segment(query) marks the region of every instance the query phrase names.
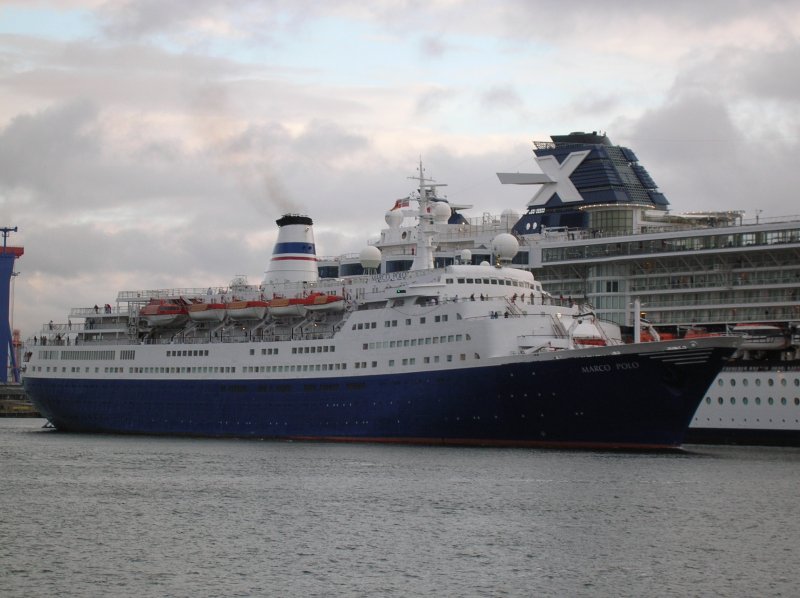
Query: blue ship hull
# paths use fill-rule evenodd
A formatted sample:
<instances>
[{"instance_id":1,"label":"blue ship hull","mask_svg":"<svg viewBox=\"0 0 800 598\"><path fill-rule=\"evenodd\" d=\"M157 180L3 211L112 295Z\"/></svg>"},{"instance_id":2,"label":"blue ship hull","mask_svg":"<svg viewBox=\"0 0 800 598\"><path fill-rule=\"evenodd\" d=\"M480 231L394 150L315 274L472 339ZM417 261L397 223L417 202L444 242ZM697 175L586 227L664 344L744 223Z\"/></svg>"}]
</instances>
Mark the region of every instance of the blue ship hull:
<instances>
[{"instance_id":1,"label":"blue ship hull","mask_svg":"<svg viewBox=\"0 0 800 598\"><path fill-rule=\"evenodd\" d=\"M88 432L380 442L476 445L636 448L667 448L680 446L699 401L733 349L717 347L707 350L707 359L676 363L662 351L658 358L646 353L528 362L476 368L384 375L294 379L166 380L27 378L25 391L39 410L58 430Z\"/></svg>"}]
</instances>

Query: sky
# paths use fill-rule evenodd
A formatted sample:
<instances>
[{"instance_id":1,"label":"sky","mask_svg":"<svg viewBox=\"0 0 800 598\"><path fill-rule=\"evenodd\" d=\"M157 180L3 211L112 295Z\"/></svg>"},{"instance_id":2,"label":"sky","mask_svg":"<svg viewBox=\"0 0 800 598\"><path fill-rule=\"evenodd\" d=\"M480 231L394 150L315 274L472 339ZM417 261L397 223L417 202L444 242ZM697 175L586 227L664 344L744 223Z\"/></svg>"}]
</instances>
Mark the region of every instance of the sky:
<instances>
[{"instance_id":1,"label":"sky","mask_svg":"<svg viewBox=\"0 0 800 598\"><path fill-rule=\"evenodd\" d=\"M237 274L260 283L276 237L275 220L288 211L313 217L318 256L358 252L385 227L384 212L414 189L412 177L421 158L428 176L444 184L449 201L475 205L466 216L524 209L532 190L500 185L495 172L537 172L531 142L574 131L605 131L614 143L632 148L668 199L673 212L743 210L746 218L800 215L796 194L800 184L800 4L795 0L548 1L530 0L285 1L211 0L0 0L0 226L19 227L9 243L26 247L13 281L13 325L26 337L39 333L44 321L66 322L69 309L115 302L118 290L223 287Z\"/></svg>"}]
</instances>

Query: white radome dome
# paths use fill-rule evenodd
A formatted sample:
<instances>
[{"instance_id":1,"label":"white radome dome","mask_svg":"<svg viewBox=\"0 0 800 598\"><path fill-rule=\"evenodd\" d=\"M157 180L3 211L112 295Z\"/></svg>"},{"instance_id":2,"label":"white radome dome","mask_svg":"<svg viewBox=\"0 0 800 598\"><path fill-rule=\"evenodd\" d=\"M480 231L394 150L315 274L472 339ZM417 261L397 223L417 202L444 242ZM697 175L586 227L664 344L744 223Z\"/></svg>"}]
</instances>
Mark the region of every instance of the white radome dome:
<instances>
[{"instance_id":1,"label":"white radome dome","mask_svg":"<svg viewBox=\"0 0 800 598\"><path fill-rule=\"evenodd\" d=\"M377 247L369 246L361 250L359 257L361 266L366 269L376 269L380 266L382 257L381 251Z\"/></svg>"},{"instance_id":2,"label":"white radome dome","mask_svg":"<svg viewBox=\"0 0 800 598\"><path fill-rule=\"evenodd\" d=\"M490 263L487 261L485 260L480 263L480 266L490 266Z\"/></svg>"},{"instance_id":3,"label":"white radome dome","mask_svg":"<svg viewBox=\"0 0 800 598\"><path fill-rule=\"evenodd\" d=\"M510 260L518 253L519 247L519 243L515 237L508 233L501 233L492 240L492 249L494 254L501 260Z\"/></svg>"},{"instance_id":4,"label":"white radome dome","mask_svg":"<svg viewBox=\"0 0 800 598\"><path fill-rule=\"evenodd\" d=\"M462 250L460 255L462 264L466 264L471 263L472 257L472 253L469 249L465 249L463 250Z\"/></svg>"},{"instance_id":5,"label":"white radome dome","mask_svg":"<svg viewBox=\"0 0 800 598\"><path fill-rule=\"evenodd\" d=\"M451 215L451 209L447 203L441 202L436 202L433 207L433 213L434 221L438 223L446 223Z\"/></svg>"},{"instance_id":6,"label":"white radome dome","mask_svg":"<svg viewBox=\"0 0 800 598\"><path fill-rule=\"evenodd\" d=\"M403 220L404 216L400 210L391 210L386 212L385 216L385 220L387 224L390 228L395 228L399 227Z\"/></svg>"}]
</instances>

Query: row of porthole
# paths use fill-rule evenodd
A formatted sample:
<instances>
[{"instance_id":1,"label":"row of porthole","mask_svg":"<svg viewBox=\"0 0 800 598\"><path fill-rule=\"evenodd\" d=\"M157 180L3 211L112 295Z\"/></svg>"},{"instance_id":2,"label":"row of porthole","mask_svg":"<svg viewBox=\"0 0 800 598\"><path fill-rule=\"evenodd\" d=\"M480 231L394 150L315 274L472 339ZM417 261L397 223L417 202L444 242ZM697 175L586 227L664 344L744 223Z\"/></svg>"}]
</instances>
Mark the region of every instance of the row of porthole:
<instances>
[{"instance_id":1,"label":"row of porthole","mask_svg":"<svg viewBox=\"0 0 800 598\"><path fill-rule=\"evenodd\" d=\"M748 405L750 400L746 397L743 397L740 402L744 405ZM800 406L800 398L796 397L792 400L795 406ZM782 397L780 400L780 404L784 406L788 404L787 398ZM761 405L762 401L760 397L756 397L753 402L757 405ZM772 405L776 402L771 396L767 400L767 404ZM725 402L723 397L718 397L717 402L722 406ZM729 401L731 405L736 405L736 397L731 397ZM711 404L712 400L710 396L705 398L706 404Z\"/></svg>"},{"instance_id":2,"label":"row of porthole","mask_svg":"<svg viewBox=\"0 0 800 598\"><path fill-rule=\"evenodd\" d=\"M800 387L800 379L794 377L793 382L795 387ZM788 382L786 378L781 378L780 382L782 386L787 386ZM742 386L748 386L749 380L746 378L742 380ZM771 378L767 380L768 386L774 386L774 380ZM762 382L760 378L755 378L755 385L760 386ZM721 377L718 381L718 386L724 386L724 381ZM730 386L736 386L736 380L732 378L730 380Z\"/></svg>"}]
</instances>

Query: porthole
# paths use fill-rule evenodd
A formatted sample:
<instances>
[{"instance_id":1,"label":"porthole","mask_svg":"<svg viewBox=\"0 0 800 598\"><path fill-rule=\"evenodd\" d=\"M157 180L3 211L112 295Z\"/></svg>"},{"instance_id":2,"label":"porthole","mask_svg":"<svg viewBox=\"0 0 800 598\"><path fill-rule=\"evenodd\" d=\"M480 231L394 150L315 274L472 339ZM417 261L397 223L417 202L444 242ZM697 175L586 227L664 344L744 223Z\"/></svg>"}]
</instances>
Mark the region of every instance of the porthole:
<instances>
[{"instance_id":1,"label":"porthole","mask_svg":"<svg viewBox=\"0 0 800 598\"><path fill-rule=\"evenodd\" d=\"M768 398L768 403L769 405L773 405L774 403L774 399L771 397Z\"/></svg>"},{"instance_id":2,"label":"porthole","mask_svg":"<svg viewBox=\"0 0 800 598\"><path fill-rule=\"evenodd\" d=\"M784 405L784 407L787 403L787 401L785 397L782 397L781 400L781 405Z\"/></svg>"},{"instance_id":3,"label":"porthole","mask_svg":"<svg viewBox=\"0 0 800 598\"><path fill-rule=\"evenodd\" d=\"M796 397L794 399L794 405L796 406L800 405L800 398Z\"/></svg>"},{"instance_id":4,"label":"porthole","mask_svg":"<svg viewBox=\"0 0 800 598\"><path fill-rule=\"evenodd\" d=\"M722 397L718 397L718 402L721 406L724 402L724 399Z\"/></svg>"},{"instance_id":5,"label":"porthole","mask_svg":"<svg viewBox=\"0 0 800 598\"><path fill-rule=\"evenodd\" d=\"M724 382L720 377L718 380L718 384L719 386L723 386Z\"/></svg>"},{"instance_id":6,"label":"porthole","mask_svg":"<svg viewBox=\"0 0 800 598\"><path fill-rule=\"evenodd\" d=\"M768 386L772 387L773 385L774 387L774 381L771 377L769 380L768 378Z\"/></svg>"},{"instance_id":7,"label":"porthole","mask_svg":"<svg viewBox=\"0 0 800 598\"><path fill-rule=\"evenodd\" d=\"M756 386L760 386L761 384L761 380L757 378L755 381Z\"/></svg>"},{"instance_id":8,"label":"porthole","mask_svg":"<svg viewBox=\"0 0 800 598\"><path fill-rule=\"evenodd\" d=\"M800 379L796 378L795 377L794 382L795 387L796 387L800 386Z\"/></svg>"},{"instance_id":9,"label":"porthole","mask_svg":"<svg viewBox=\"0 0 800 598\"><path fill-rule=\"evenodd\" d=\"M734 399L736 398L732 397L730 399L730 403L731 405L735 405L736 400Z\"/></svg>"},{"instance_id":10,"label":"porthole","mask_svg":"<svg viewBox=\"0 0 800 598\"><path fill-rule=\"evenodd\" d=\"M748 403L749 402L747 397L744 397L742 400L743 405L747 405Z\"/></svg>"},{"instance_id":11,"label":"porthole","mask_svg":"<svg viewBox=\"0 0 800 598\"><path fill-rule=\"evenodd\" d=\"M744 378L742 382L743 386L748 386L749 382L750 381L746 378Z\"/></svg>"},{"instance_id":12,"label":"porthole","mask_svg":"<svg viewBox=\"0 0 800 598\"><path fill-rule=\"evenodd\" d=\"M783 378L781 380L781 385L785 387L785 385L786 387L788 382L787 379Z\"/></svg>"},{"instance_id":13,"label":"porthole","mask_svg":"<svg viewBox=\"0 0 800 598\"><path fill-rule=\"evenodd\" d=\"M736 383L735 379L732 379L730 380L730 384L733 388L736 384Z\"/></svg>"},{"instance_id":14,"label":"porthole","mask_svg":"<svg viewBox=\"0 0 800 598\"><path fill-rule=\"evenodd\" d=\"M706 404L710 404L711 403L711 399L712 398L708 397L707 396L705 400ZM796 399L795 399L796 401L798 400Z\"/></svg>"},{"instance_id":15,"label":"porthole","mask_svg":"<svg viewBox=\"0 0 800 598\"><path fill-rule=\"evenodd\" d=\"M760 405L761 404L761 400L760 397L756 397L755 400L756 405Z\"/></svg>"}]
</instances>

